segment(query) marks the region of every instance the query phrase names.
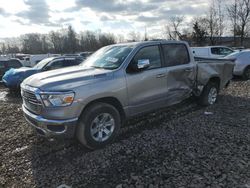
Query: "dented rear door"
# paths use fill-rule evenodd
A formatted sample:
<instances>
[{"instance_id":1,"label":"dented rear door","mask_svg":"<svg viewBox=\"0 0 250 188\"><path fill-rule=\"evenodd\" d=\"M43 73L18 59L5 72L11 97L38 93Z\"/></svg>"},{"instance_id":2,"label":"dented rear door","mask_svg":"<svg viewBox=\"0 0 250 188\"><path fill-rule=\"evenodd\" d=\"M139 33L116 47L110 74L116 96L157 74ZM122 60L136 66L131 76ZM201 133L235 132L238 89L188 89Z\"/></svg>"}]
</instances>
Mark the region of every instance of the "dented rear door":
<instances>
[{"instance_id":1,"label":"dented rear door","mask_svg":"<svg viewBox=\"0 0 250 188\"><path fill-rule=\"evenodd\" d=\"M196 69L196 65L190 56L189 51L186 45L184 44L163 44L162 46L162 50L164 58L166 69L166 74L165 83L167 87L166 99L167 104L169 104L169 105L178 103L183 100L190 96L193 90L195 85Z\"/></svg>"}]
</instances>

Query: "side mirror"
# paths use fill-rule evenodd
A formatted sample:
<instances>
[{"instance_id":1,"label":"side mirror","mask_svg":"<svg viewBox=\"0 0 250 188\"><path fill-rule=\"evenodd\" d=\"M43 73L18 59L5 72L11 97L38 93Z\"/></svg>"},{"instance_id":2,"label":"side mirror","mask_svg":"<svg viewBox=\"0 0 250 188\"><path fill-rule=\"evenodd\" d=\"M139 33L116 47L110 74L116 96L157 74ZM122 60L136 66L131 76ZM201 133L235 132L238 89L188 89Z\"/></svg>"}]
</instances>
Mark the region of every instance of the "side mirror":
<instances>
[{"instance_id":1,"label":"side mirror","mask_svg":"<svg viewBox=\"0 0 250 188\"><path fill-rule=\"evenodd\" d=\"M131 63L128 68L128 72L138 72L146 69L150 67L150 63L149 59L142 59L140 60L139 60L136 62Z\"/></svg>"}]
</instances>

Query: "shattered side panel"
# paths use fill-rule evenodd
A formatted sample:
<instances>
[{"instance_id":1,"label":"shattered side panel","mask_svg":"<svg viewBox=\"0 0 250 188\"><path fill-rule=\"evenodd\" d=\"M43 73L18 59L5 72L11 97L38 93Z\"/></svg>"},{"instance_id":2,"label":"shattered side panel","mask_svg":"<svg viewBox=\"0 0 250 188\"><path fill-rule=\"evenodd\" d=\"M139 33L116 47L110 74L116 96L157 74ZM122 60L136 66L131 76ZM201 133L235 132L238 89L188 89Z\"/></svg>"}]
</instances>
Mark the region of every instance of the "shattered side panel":
<instances>
[{"instance_id":1,"label":"shattered side panel","mask_svg":"<svg viewBox=\"0 0 250 188\"><path fill-rule=\"evenodd\" d=\"M211 60L207 60L199 61L197 64L198 68L197 81L197 85L198 89L200 86L205 86L211 78L216 77L220 78L220 89L224 88L229 81L233 78L233 73L234 65L235 65L232 61L228 60L215 60L209 59Z\"/></svg>"}]
</instances>

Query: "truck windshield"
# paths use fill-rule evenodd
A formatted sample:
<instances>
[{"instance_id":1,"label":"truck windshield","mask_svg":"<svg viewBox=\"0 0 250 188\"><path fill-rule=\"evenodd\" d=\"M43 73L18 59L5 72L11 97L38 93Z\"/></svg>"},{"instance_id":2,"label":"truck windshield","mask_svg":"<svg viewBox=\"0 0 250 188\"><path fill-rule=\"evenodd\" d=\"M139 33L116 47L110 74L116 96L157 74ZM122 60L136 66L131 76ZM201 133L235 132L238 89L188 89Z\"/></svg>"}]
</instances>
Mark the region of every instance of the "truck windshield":
<instances>
[{"instance_id":1,"label":"truck windshield","mask_svg":"<svg viewBox=\"0 0 250 188\"><path fill-rule=\"evenodd\" d=\"M125 45L123 46L110 46L102 48L95 53L91 56L85 61L81 64L85 67L91 67L105 69L116 69L120 67L120 66L132 50L133 50L134 46L132 45Z\"/></svg>"},{"instance_id":2,"label":"truck windshield","mask_svg":"<svg viewBox=\"0 0 250 188\"><path fill-rule=\"evenodd\" d=\"M48 58L44 59L34 66L34 68L39 69L41 69L48 63L55 58L53 58L52 56L52 58Z\"/></svg>"}]
</instances>

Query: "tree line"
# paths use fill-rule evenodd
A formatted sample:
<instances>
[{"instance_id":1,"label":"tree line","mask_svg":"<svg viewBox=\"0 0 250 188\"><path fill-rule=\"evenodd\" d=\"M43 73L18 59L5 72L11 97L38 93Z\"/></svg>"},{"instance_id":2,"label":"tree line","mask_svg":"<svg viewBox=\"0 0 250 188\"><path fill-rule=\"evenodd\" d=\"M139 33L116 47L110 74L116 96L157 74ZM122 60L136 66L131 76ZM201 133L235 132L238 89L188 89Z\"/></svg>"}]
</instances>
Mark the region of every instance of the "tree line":
<instances>
[{"instance_id":1,"label":"tree line","mask_svg":"<svg viewBox=\"0 0 250 188\"><path fill-rule=\"evenodd\" d=\"M233 0L229 1L219 0L210 0L210 4L205 14L201 16L194 17L191 21L187 21L187 18L183 15L172 16L168 18L166 16L167 24L162 27L162 32L160 38L172 40L185 40L191 43L195 46L211 45L222 44L224 35L229 35L233 37L233 46L243 46L246 44L245 40L249 37L250 15L250 0ZM133 41L140 41L155 38L145 31L144 35L139 32L131 31L127 36L121 35L116 35L109 33L103 33L100 31L95 32L91 31L76 33L72 27L68 25L68 28L57 31L52 31L48 34L31 33L23 35L11 42L0 43L0 53L4 54L9 53L17 53L19 52L31 54L46 53L73 53L83 51L94 51L100 48L100 47L119 42L125 42L126 40Z\"/></svg>"},{"instance_id":2,"label":"tree line","mask_svg":"<svg viewBox=\"0 0 250 188\"><path fill-rule=\"evenodd\" d=\"M96 32L88 31L77 34L72 27L73 26L68 26L68 28L57 31L52 31L48 34L31 33L23 35L18 38L14 41L9 42L12 44L1 43L0 51L2 54L15 53L20 53L18 52L29 54L58 53L56 54L72 53L86 51L95 51L101 47L112 44L116 42L114 34L109 34L100 32Z\"/></svg>"}]
</instances>

